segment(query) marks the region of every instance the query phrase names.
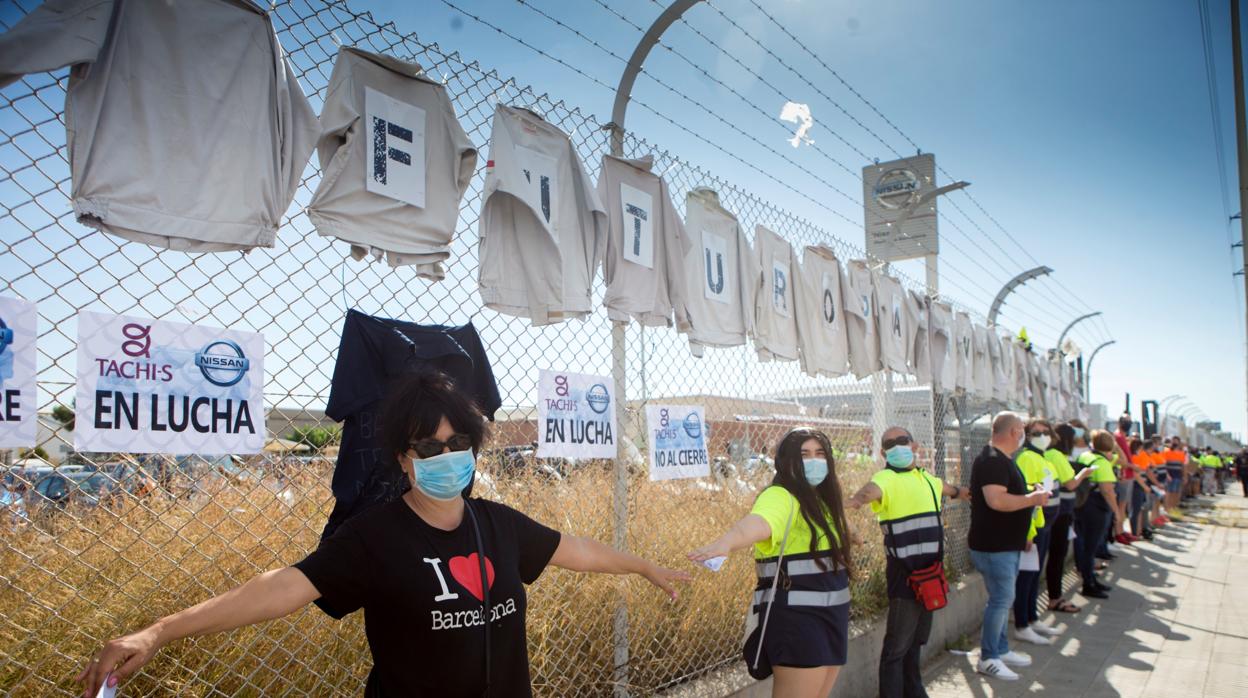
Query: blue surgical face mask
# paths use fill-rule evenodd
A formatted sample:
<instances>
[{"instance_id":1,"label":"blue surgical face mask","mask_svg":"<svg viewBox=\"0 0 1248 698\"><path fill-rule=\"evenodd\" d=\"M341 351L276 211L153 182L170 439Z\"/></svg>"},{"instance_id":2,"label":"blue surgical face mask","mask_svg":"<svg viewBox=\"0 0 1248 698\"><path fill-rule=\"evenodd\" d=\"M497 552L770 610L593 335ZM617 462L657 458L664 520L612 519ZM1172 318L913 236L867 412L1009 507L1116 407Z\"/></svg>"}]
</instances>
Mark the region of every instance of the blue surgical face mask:
<instances>
[{"instance_id":1,"label":"blue surgical face mask","mask_svg":"<svg viewBox=\"0 0 1248 698\"><path fill-rule=\"evenodd\" d=\"M1075 438L1080 439L1084 438L1085 434L1085 430L1081 428L1073 427Z\"/></svg>"},{"instance_id":2,"label":"blue surgical face mask","mask_svg":"<svg viewBox=\"0 0 1248 698\"><path fill-rule=\"evenodd\" d=\"M475 456L471 450L446 452L429 458L412 460L415 485L421 492L436 500L449 501L461 496L462 491L470 484L475 471Z\"/></svg>"},{"instance_id":3,"label":"blue surgical face mask","mask_svg":"<svg viewBox=\"0 0 1248 698\"><path fill-rule=\"evenodd\" d=\"M826 478L828 474L828 464L826 458L805 458L803 462L805 476L807 480L812 486L816 486L822 483Z\"/></svg>"},{"instance_id":4,"label":"blue surgical face mask","mask_svg":"<svg viewBox=\"0 0 1248 698\"><path fill-rule=\"evenodd\" d=\"M886 461L889 466L900 469L907 469L911 467L915 460L915 455L911 446L898 444L892 447L884 453Z\"/></svg>"}]
</instances>

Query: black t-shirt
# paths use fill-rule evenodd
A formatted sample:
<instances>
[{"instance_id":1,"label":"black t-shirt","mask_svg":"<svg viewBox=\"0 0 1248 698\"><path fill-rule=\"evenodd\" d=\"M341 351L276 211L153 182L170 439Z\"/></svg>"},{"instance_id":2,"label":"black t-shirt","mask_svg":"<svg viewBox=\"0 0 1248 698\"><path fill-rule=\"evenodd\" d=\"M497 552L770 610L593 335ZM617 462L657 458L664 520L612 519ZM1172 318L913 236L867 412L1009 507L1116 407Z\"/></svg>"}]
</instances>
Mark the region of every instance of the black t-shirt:
<instances>
[{"instance_id":1,"label":"black t-shirt","mask_svg":"<svg viewBox=\"0 0 1248 698\"><path fill-rule=\"evenodd\" d=\"M345 523L313 553L293 566L304 573L321 595L318 605L335 619L364 608L366 634L374 662L365 692L370 698L400 696L479 697L485 688L485 641L478 551L472 520L467 511L458 529L448 532L430 526L401 499L377 506ZM536 580L558 547L561 534L506 506L481 499L470 499L484 546L492 611L490 696L531 696L525 620L526 600L524 585Z\"/></svg>"},{"instance_id":2,"label":"black t-shirt","mask_svg":"<svg viewBox=\"0 0 1248 698\"><path fill-rule=\"evenodd\" d=\"M371 316L349 309L345 318L325 414L343 425L342 439L331 486L336 501L321 537L328 538L344 521L377 504L394 500L410 486L393 457L382 453L378 443L381 417L377 411L393 378L408 372L429 368L441 371L471 397L486 417L492 419L501 402L492 369L478 334L471 323L461 326L428 326Z\"/></svg>"},{"instance_id":3,"label":"black t-shirt","mask_svg":"<svg viewBox=\"0 0 1248 698\"><path fill-rule=\"evenodd\" d=\"M1025 478L1013 459L989 444L975 459L972 466L970 487L971 493L971 523L968 538L969 549L983 552L1021 551L1025 548L1027 535L1034 506L1012 512L1001 512L991 508L983 495L983 487L987 485L1003 485L1009 494L1024 495L1028 493Z\"/></svg>"}]
</instances>

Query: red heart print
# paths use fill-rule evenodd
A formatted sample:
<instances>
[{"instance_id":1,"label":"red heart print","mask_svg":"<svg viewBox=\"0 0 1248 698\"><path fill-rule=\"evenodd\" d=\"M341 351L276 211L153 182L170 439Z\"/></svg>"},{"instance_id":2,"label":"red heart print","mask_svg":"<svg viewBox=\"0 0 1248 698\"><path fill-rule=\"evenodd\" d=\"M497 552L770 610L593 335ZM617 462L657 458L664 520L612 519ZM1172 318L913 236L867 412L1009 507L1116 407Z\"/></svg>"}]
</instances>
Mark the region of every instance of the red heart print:
<instances>
[{"instance_id":1,"label":"red heart print","mask_svg":"<svg viewBox=\"0 0 1248 698\"><path fill-rule=\"evenodd\" d=\"M484 600L484 595L480 575L480 564L477 553L473 553L468 556L460 556L452 557L449 561L449 569L454 579L466 590L479 600ZM495 572L491 560L486 555L485 564L489 587L492 588L495 577Z\"/></svg>"}]
</instances>

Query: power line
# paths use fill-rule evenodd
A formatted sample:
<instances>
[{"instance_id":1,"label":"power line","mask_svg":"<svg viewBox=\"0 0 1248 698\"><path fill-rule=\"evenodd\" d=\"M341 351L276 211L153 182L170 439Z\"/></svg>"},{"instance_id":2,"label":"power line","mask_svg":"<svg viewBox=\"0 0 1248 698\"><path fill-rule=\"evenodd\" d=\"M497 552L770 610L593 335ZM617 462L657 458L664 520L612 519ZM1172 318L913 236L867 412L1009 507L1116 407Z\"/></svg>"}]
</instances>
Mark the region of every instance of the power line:
<instances>
[{"instance_id":1,"label":"power line","mask_svg":"<svg viewBox=\"0 0 1248 698\"><path fill-rule=\"evenodd\" d=\"M750 0L751 4L761 13L802 51L810 57L860 100L874 113L886 123L913 147L919 149L918 143L886 116L871 102L769 12L756 0ZM964 189L959 191L1034 264L1040 264L1033 254L993 216L984 207L968 190ZM1088 307L1083 299L1055 278L1050 281L1081 306ZM730 18L708 1L707 4L762 48L761 43ZM957 181L946 170L938 165L938 171L951 181ZM976 224L976 228L982 232L1000 249L994 238ZM762 47L779 62L788 67L781 59L768 49ZM870 133L896 153L882 138L868 129ZM801 75L789 67L790 71ZM955 200L948 198L951 204ZM1013 255L1006 254L1008 259ZM855 123L862 123L854 119Z\"/></svg>"}]
</instances>

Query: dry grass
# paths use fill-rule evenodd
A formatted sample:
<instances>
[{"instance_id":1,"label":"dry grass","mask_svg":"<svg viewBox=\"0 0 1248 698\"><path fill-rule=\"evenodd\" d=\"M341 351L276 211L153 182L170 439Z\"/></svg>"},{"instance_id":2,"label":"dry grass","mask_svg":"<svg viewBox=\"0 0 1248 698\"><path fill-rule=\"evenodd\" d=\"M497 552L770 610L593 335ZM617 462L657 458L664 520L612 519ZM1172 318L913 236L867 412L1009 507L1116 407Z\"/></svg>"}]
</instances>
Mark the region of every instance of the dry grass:
<instances>
[{"instance_id":1,"label":"dry grass","mask_svg":"<svg viewBox=\"0 0 1248 698\"><path fill-rule=\"evenodd\" d=\"M290 493L280 497L274 484L220 483L193 498L152 497L107 509L53 514L6 534L0 550L0 692L15 695L71 695L73 677L102 641L229 588L264 570L295 562L314 547L332 501L326 473L310 473L287 484ZM613 684L613 617L621 599L627 608L630 643L629 683L644 695L737 657L748 595L754 581L750 555L737 554L716 574L702 569L674 604L643 580L549 570L530 588L529 641L534 683L538 695L606 695ZM370 663L359 614L337 623L310 607L286 619L230 633L175 643L164 650L126 689L127 695L358 695ZM654 484L635 476L628 485L629 549L670 566L692 569L683 554L712 539L745 513L763 483L713 488L704 480ZM557 529L611 542L614 475L604 467L589 467L556 484L533 477L499 478L502 501ZM851 525L867 543L858 556L860 572L854 584L854 617L870 616L884 605L879 531L868 514L856 513ZM867 473L840 469L847 489L861 484Z\"/></svg>"}]
</instances>

